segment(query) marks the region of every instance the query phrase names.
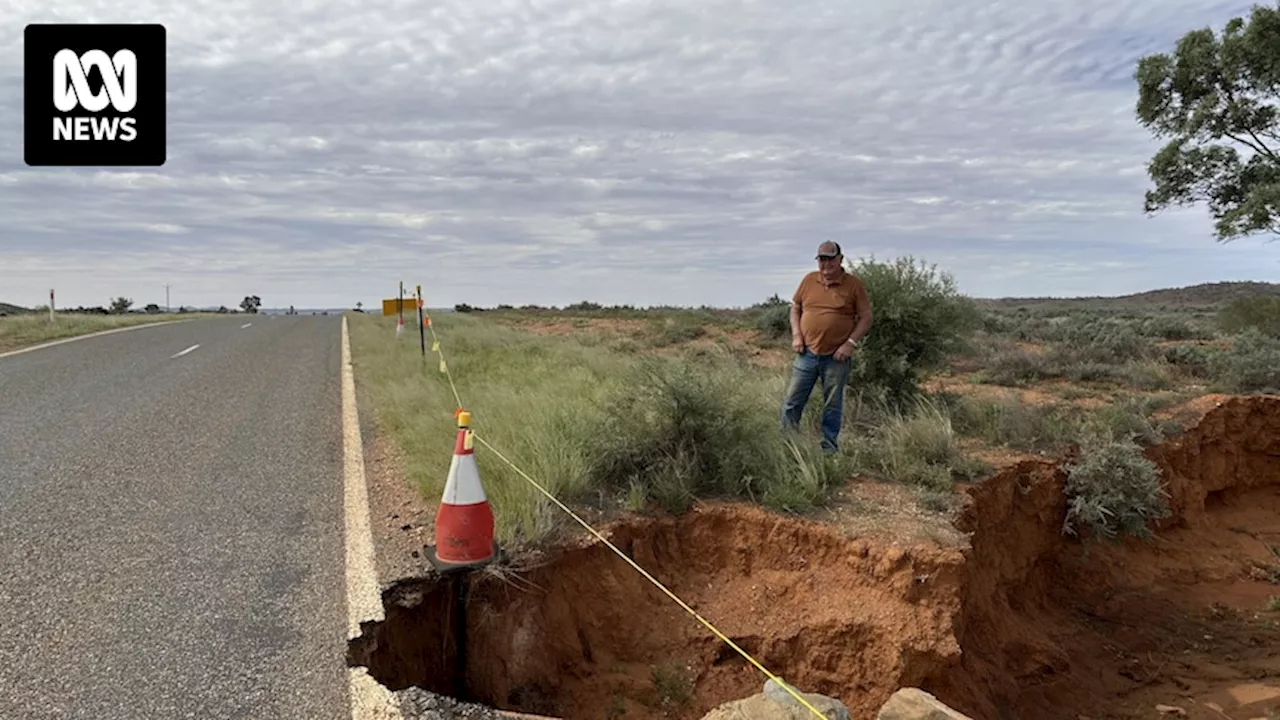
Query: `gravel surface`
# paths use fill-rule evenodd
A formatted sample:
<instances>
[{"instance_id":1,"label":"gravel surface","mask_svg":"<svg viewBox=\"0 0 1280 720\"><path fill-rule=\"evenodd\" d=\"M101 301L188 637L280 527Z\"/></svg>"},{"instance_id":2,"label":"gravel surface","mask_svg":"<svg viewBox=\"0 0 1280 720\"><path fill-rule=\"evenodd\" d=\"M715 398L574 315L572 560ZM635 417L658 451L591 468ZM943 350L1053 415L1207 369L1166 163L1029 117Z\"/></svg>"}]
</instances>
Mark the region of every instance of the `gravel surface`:
<instances>
[{"instance_id":1,"label":"gravel surface","mask_svg":"<svg viewBox=\"0 0 1280 720\"><path fill-rule=\"evenodd\" d=\"M409 688L395 693L406 720L502 720L502 716L494 710L485 706L461 702L453 699L428 692L418 688Z\"/></svg>"},{"instance_id":2,"label":"gravel surface","mask_svg":"<svg viewBox=\"0 0 1280 720\"><path fill-rule=\"evenodd\" d=\"M340 409L340 317L251 317L241 316L131 330L0 359L0 605L0 718L150 720L249 718L328 720L347 719ZM197 343L201 347L179 358L171 357Z\"/></svg>"}]
</instances>

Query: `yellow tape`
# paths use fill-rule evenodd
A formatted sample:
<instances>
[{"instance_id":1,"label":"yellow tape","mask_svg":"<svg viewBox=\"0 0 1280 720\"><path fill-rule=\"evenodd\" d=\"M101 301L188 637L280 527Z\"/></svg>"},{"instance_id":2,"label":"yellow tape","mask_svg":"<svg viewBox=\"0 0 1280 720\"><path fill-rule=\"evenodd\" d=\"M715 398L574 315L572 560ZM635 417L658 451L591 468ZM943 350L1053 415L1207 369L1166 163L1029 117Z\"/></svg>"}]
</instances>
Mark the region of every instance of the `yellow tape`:
<instances>
[{"instance_id":1,"label":"yellow tape","mask_svg":"<svg viewBox=\"0 0 1280 720\"><path fill-rule=\"evenodd\" d=\"M768 669L719 630L580 517L518 466L486 441L483 436L469 428L465 441L466 447L470 448L473 439L489 450L609 548L704 626L782 688L819 719L830 720L787 683L772 673ZM456 385L448 370L441 351L440 369L446 376L453 391L458 407L463 407ZM434 338L433 349L438 349L439 341L433 325L427 324Z\"/></svg>"},{"instance_id":2,"label":"yellow tape","mask_svg":"<svg viewBox=\"0 0 1280 720\"><path fill-rule=\"evenodd\" d=\"M433 339L432 349L440 355L441 367L441 371L446 375L455 399L456 403L455 407L460 408L464 406L461 399L452 375L448 372L443 351L440 347L440 341L434 326L428 324L427 328L431 334Z\"/></svg>"}]
</instances>

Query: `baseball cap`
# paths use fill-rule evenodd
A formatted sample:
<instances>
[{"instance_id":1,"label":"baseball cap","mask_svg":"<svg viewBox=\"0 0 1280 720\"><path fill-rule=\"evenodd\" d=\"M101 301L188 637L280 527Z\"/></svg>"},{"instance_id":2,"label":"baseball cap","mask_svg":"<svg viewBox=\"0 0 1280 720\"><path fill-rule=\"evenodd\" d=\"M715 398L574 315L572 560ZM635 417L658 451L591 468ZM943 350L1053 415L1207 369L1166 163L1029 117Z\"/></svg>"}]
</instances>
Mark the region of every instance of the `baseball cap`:
<instances>
[{"instance_id":1,"label":"baseball cap","mask_svg":"<svg viewBox=\"0 0 1280 720\"><path fill-rule=\"evenodd\" d=\"M816 258L832 258L841 255L841 249L839 244L833 241L825 241L818 246Z\"/></svg>"}]
</instances>

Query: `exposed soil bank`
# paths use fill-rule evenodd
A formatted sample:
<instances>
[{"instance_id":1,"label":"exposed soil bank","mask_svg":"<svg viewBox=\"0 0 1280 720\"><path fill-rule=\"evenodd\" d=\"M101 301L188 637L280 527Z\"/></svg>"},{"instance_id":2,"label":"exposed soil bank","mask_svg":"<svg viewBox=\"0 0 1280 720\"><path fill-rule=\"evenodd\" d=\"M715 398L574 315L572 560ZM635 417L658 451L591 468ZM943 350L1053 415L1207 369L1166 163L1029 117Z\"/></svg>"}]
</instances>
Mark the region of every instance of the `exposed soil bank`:
<instances>
[{"instance_id":1,"label":"exposed soil bank","mask_svg":"<svg viewBox=\"0 0 1280 720\"><path fill-rule=\"evenodd\" d=\"M1024 462L970 489L971 499L960 525L972 534L956 636L966 652L959 666L925 684L943 699L978 718L1153 718L1154 704L1181 705L1189 718L1224 718L1204 702L1244 711L1230 717L1249 720L1280 704L1262 686L1274 685L1280 699L1280 647L1279 614L1262 612L1270 595L1280 595L1280 586L1260 571L1280 564L1280 398L1226 398L1183 435L1149 448L1145 455L1160 467L1174 514L1159 527L1155 543L1131 541L1121 545L1083 545L1062 535L1064 474L1058 463Z\"/></svg>"},{"instance_id":2,"label":"exposed soil bank","mask_svg":"<svg viewBox=\"0 0 1280 720\"><path fill-rule=\"evenodd\" d=\"M1280 591L1280 399L1227 399L1185 435L1147 450L1163 471L1175 512L1153 544L1083 545L1062 535L1064 472L1052 461L1021 462L972 487L958 525L972 536L970 548L886 547L844 537L836 529L739 506L711 505L679 518L624 520L606 530L615 544L768 667L803 688L841 698L857 718L869 718L898 686L918 685L979 720L1156 717L1155 704L1181 705L1191 718L1224 718L1203 703L1216 702L1238 720L1264 716L1270 702L1280 707L1280 614L1261 612L1268 596ZM486 573L469 578L465 638L454 629L453 580L406 580L384 593L387 619L351 644L350 659L394 690L413 685L509 709L572 718L698 718L720 703L759 692L763 676L604 546L585 542L549 553L546 565L506 579ZM459 649L465 649L465 679L458 673Z\"/></svg>"}]
</instances>

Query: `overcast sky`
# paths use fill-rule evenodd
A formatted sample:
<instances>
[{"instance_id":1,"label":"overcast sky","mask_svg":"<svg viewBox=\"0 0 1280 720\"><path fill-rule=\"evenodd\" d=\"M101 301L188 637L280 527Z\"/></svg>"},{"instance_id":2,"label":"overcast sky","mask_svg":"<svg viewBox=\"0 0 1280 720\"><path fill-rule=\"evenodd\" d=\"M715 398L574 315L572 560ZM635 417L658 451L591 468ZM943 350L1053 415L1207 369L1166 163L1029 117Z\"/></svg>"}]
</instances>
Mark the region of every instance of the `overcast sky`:
<instances>
[{"instance_id":1,"label":"overcast sky","mask_svg":"<svg viewBox=\"0 0 1280 720\"><path fill-rule=\"evenodd\" d=\"M1247 13L1250 3L1207 0L712 0L597 2L585 0L133 1L0 0L0 200L0 300L35 306L55 287L60 305L104 304L117 295L163 304L168 283L173 305L235 305L247 294L260 295L265 306L342 307L394 296L398 282L421 283L430 305L564 304L586 299L604 303L748 305L776 293L789 298L823 238L840 241L849 257L915 255L954 275L962 291L980 297L1114 294L1221 280L1280 280L1280 245L1257 238L1219 244L1203 207L1147 218L1142 211L1146 162L1157 145L1134 120L1134 66L1139 55L1168 50L1183 32ZM27 168L22 159L22 30L27 22L163 22L169 30L168 164L155 169Z\"/></svg>"}]
</instances>

